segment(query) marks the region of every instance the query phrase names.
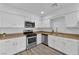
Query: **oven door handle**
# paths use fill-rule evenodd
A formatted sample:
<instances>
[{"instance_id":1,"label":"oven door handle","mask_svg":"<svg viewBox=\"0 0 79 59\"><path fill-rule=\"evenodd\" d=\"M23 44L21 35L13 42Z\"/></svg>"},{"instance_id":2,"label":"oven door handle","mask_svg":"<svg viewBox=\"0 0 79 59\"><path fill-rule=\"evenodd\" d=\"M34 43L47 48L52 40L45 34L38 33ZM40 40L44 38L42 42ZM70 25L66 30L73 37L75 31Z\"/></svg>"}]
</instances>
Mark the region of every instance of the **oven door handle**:
<instances>
[{"instance_id":1,"label":"oven door handle","mask_svg":"<svg viewBox=\"0 0 79 59\"><path fill-rule=\"evenodd\" d=\"M31 36L33 37L27 37L28 39L31 38L36 38L36 36Z\"/></svg>"}]
</instances>

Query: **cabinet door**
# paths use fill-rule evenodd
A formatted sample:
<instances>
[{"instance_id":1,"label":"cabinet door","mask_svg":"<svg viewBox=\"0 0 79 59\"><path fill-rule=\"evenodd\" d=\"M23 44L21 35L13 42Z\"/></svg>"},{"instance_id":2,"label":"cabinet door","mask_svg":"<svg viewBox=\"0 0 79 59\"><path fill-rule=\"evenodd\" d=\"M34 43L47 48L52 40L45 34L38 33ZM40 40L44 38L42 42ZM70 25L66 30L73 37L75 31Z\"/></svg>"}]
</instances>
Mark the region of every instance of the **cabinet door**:
<instances>
[{"instance_id":1,"label":"cabinet door","mask_svg":"<svg viewBox=\"0 0 79 59\"><path fill-rule=\"evenodd\" d=\"M54 38L50 35L48 35L48 45L53 48L55 47L55 43L54 45L55 41L53 40Z\"/></svg>"},{"instance_id":2,"label":"cabinet door","mask_svg":"<svg viewBox=\"0 0 79 59\"><path fill-rule=\"evenodd\" d=\"M6 55L7 54L7 50L6 52L7 49L6 48L7 44L6 46L6 41L1 40L0 43L0 55Z\"/></svg>"},{"instance_id":3,"label":"cabinet door","mask_svg":"<svg viewBox=\"0 0 79 59\"><path fill-rule=\"evenodd\" d=\"M63 49L62 46L63 48L63 41L60 37L54 36L49 36L48 43L50 47L51 45L51 47L56 49L60 51L64 50Z\"/></svg>"},{"instance_id":4,"label":"cabinet door","mask_svg":"<svg viewBox=\"0 0 79 59\"><path fill-rule=\"evenodd\" d=\"M13 44L10 39L6 39L8 40L4 40L0 41L0 54L2 55L6 55L14 53L11 51L15 49L13 48L16 48L17 47L13 45L16 43Z\"/></svg>"},{"instance_id":5,"label":"cabinet door","mask_svg":"<svg viewBox=\"0 0 79 59\"><path fill-rule=\"evenodd\" d=\"M64 47L63 44L63 38L61 37L54 36L55 42L55 47L54 48L62 52L63 52Z\"/></svg>"},{"instance_id":6,"label":"cabinet door","mask_svg":"<svg viewBox=\"0 0 79 59\"><path fill-rule=\"evenodd\" d=\"M26 40L25 36L23 37L13 38L13 40L11 40L11 41L13 48L10 53L15 54L22 51L26 49Z\"/></svg>"},{"instance_id":7,"label":"cabinet door","mask_svg":"<svg viewBox=\"0 0 79 59\"><path fill-rule=\"evenodd\" d=\"M25 36L23 37L18 37L17 40L14 41L17 43L17 48L16 52L18 52L22 51L26 49L26 37Z\"/></svg>"},{"instance_id":8,"label":"cabinet door","mask_svg":"<svg viewBox=\"0 0 79 59\"><path fill-rule=\"evenodd\" d=\"M42 28L50 28L50 20L48 19L43 19L42 22L42 26L41 24Z\"/></svg>"},{"instance_id":9,"label":"cabinet door","mask_svg":"<svg viewBox=\"0 0 79 59\"><path fill-rule=\"evenodd\" d=\"M41 34L37 34L37 44L40 44L42 41L42 35Z\"/></svg>"},{"instance_id":10,"label":"cabinet door","mask_svg":"<svg viewBox=\"0 0 79 59\"><path fill-rule=\"evenodd\" d=\"M0 41L0 54L3 55L3 54L6 55L10 55L15 54L26 49L26 38L24 37L18 37L20 38L15 38L4 40Z\"/></svg>"},{"instance_id":11,"label":"cabinet door","mask_svg":"<svg viewBox=\"0 0 79 59\"><path fill-rule=\"evenodd\" d=\"M78 52L79 48L78 50L79 45L78 40L72 39L70 39L66 38L65 43L65 47L64 51L67 55L68 54L72 55L79 54L79 50Z\"/></svg>"}]
</instances>

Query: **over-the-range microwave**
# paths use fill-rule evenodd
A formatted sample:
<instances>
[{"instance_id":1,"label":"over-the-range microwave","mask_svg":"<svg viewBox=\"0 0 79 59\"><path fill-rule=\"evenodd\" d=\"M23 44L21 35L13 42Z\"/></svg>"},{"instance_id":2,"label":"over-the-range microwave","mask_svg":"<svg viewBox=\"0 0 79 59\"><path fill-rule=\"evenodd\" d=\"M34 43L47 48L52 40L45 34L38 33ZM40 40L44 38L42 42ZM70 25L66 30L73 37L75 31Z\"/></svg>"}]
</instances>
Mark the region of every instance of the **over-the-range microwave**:
<instances>
[{"instance_id":1,"label":"over-the-range microwave","mask_svg":"<svg viewBox=\"0 0 79 59\"><path fill-rule=\"evenodd\" d=\"M34 28L35 26L35 22L25 21L25 28Z\"/></svg>"}]
</instances>

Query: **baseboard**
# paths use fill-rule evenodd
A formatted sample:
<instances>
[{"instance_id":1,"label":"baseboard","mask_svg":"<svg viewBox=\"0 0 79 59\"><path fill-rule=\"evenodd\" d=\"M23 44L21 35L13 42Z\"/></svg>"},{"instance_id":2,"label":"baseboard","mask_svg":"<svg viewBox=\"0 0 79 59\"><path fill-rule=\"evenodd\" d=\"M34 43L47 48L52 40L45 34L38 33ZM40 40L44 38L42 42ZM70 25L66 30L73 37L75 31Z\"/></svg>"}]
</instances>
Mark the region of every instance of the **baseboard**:
<instances>
[{"instance_id":1,"label":"baseboard","mask_svg":"<svg viewBox=\"0 0 79 59\"><path fill-rule=\"evenodd\" d=\"M48 46L47 44L42 43L43 45Z\"/></svg>"},{"instance_id":2,"label":"baseboard","mask_svg":"<svg viewBox=\"0 0 79 59\"><path fill-rule=\"evenodd\" d=\"M17 55L25 51L26 51L26 49L24 50L19 52L13 55Z\"/></svg>"}]
</instances>

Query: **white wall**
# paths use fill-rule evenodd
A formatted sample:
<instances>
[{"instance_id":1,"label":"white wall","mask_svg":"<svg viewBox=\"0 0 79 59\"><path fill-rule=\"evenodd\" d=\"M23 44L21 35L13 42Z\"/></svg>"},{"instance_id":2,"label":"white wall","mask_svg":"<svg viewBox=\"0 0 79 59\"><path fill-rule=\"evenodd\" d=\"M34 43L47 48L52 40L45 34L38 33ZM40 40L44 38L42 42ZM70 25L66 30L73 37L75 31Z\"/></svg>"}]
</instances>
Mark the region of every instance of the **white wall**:
<instances>
[{"instance_id":1,"label":"white wall","mask_svg":"<svg viewBox=\"0 0 79 59\"><path fill-rule=\"evenodd\" d=\"M78 5L76 4L71 4L69 5L64 7L51 12L52 13L44 18L45 19L53 20L51 21L54 22L55 26L54 24L54 29L55 31L57 26L57 30L58 32L69 33L79 34L79 28L67 28L66 26L65 17L64 17L66 14L74 12L79 11L79 3ZM71 23L73 24L72 20ZM53 23L52 26L53 28ZM60 17L62 18L59 18ZM68 18L68 20L69 20L69 19ZM75 19L75 21L76 21L76 20Z\"/></svg>"}]
</instances>

